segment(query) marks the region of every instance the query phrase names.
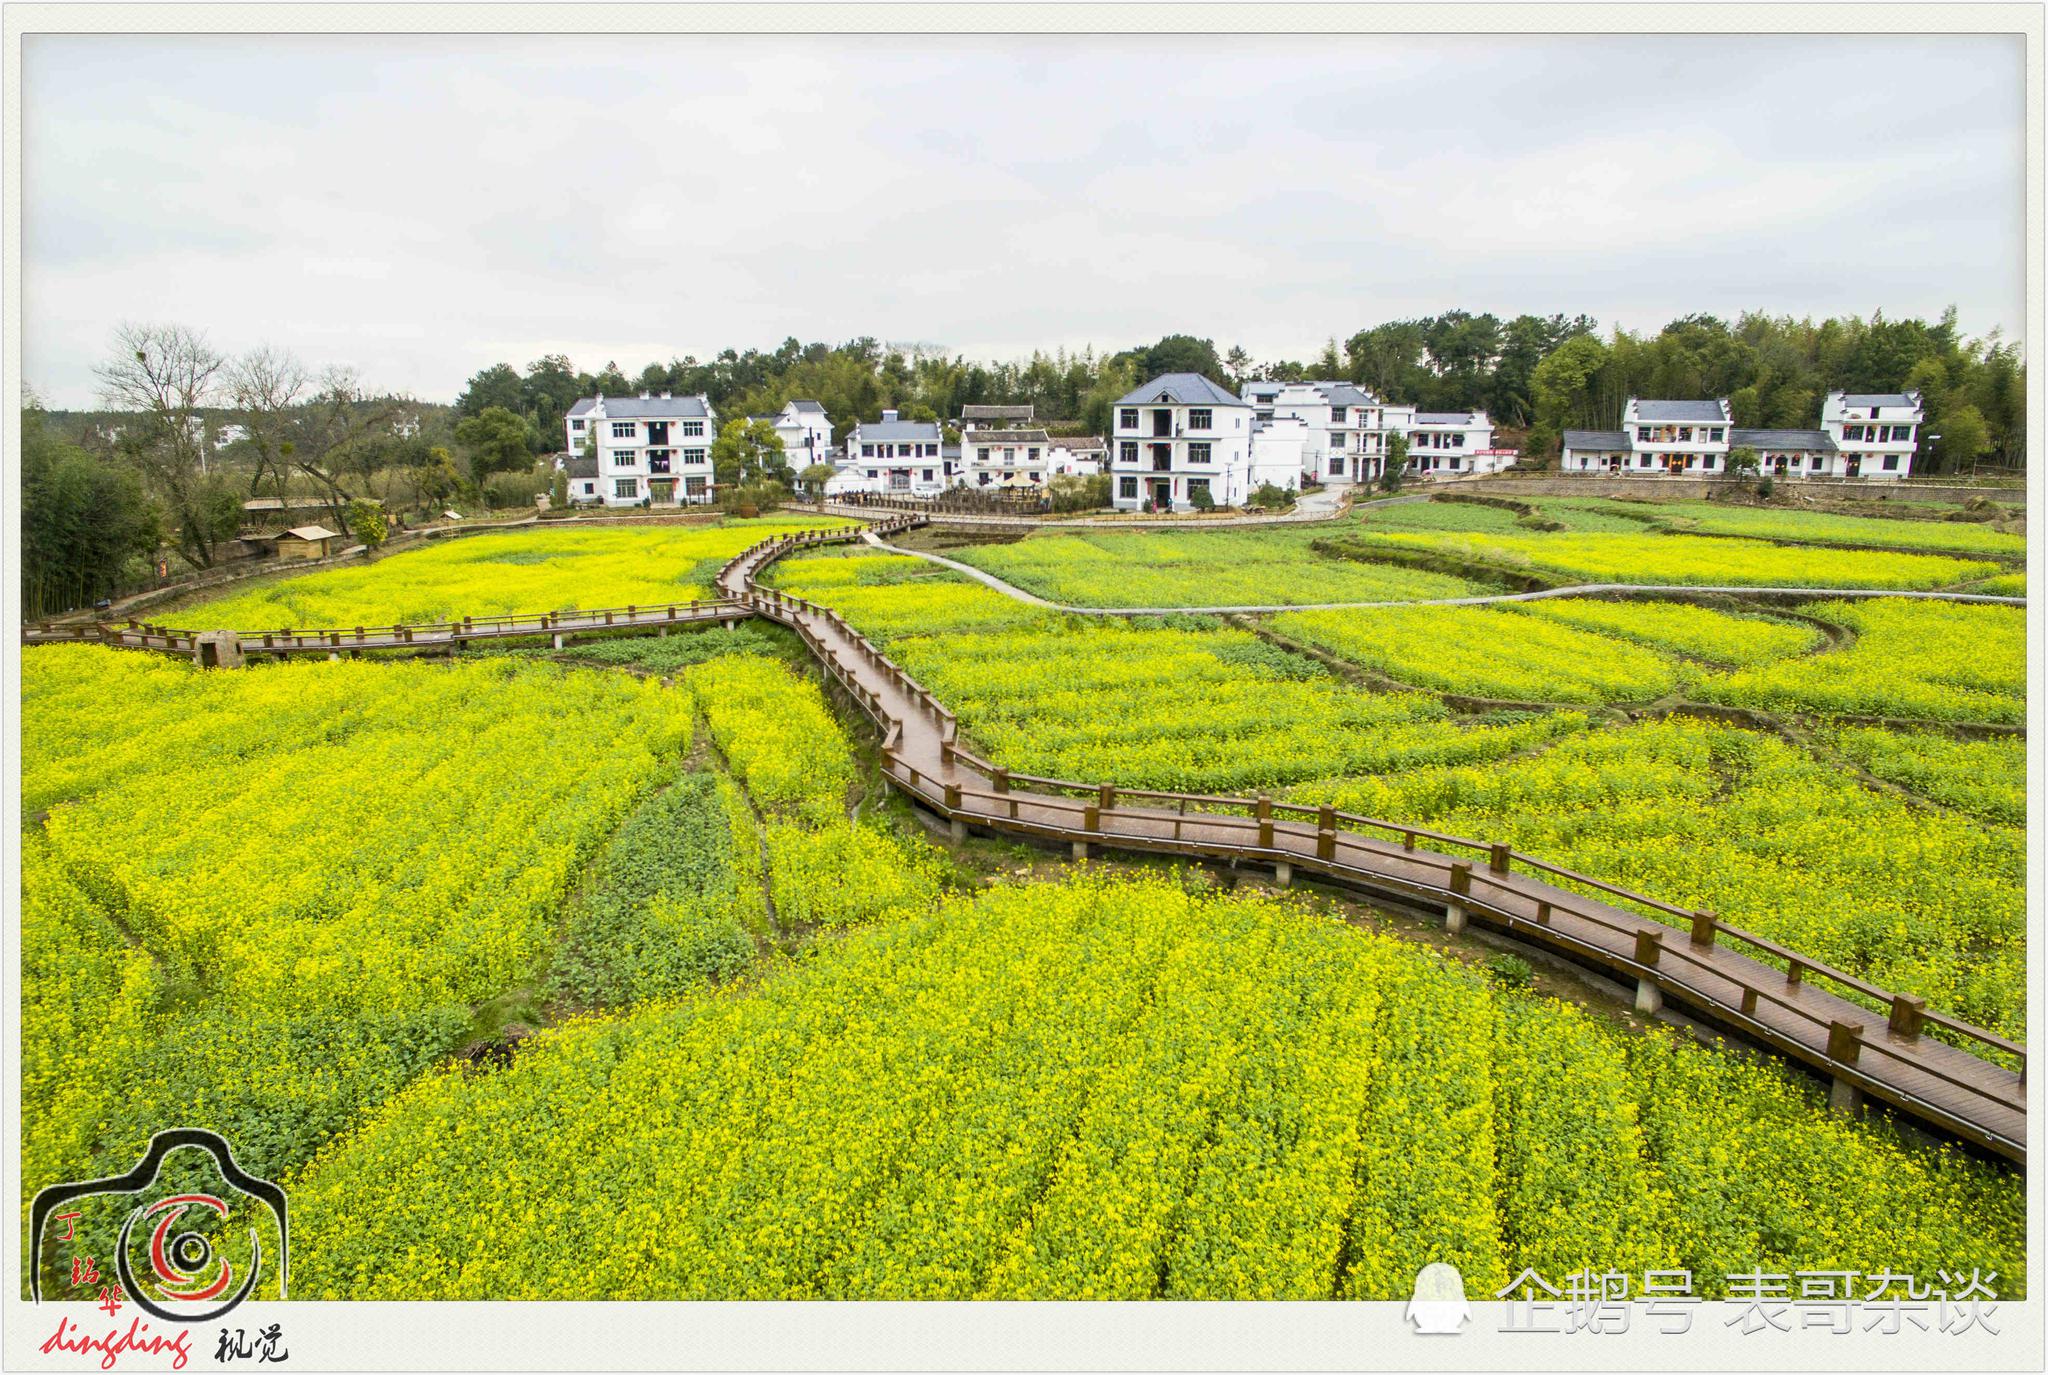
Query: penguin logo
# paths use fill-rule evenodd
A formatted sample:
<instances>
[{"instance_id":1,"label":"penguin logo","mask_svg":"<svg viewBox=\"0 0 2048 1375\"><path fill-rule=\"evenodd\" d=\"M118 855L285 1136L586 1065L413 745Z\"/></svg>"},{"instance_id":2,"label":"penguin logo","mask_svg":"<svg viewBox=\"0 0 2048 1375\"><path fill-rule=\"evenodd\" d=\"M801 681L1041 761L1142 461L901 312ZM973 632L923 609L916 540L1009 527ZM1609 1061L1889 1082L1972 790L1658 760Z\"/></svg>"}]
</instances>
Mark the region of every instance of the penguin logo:
<instances>
[{"instance_id":1,"label":"penguin logo","mask_svg":"<svg viewBox=\"0 0 2048 1375\"><path fill-rule=\"evenodd\" d=\"M1418 1335L1457 1335L1472 1315L1464 1293L1461 1273L1449 1263L1436 1262L1427 1265L1417 1274L1413 1296L1407 1306L1404 1316L1414 1327Z\"/></svg>"}]
</instances>

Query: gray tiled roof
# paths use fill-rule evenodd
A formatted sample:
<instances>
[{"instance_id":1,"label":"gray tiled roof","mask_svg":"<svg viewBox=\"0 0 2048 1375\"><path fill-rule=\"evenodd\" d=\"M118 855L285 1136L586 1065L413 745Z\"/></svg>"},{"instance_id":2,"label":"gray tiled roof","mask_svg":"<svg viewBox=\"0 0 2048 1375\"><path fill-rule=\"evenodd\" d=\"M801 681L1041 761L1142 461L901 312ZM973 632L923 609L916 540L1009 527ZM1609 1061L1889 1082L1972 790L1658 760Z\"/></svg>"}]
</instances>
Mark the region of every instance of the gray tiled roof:
<instances>
[{"instance_id":1,"label":"gray tiled roof","mask_svg":"<svg viewBox=\"0 0 2048 1375\"><path fill-rule=\"evenodd\" d=\"M812 400L791 400L788 405L799 413L823 413L825 409L820 402Z\"/></svg>"},{"instance_id":2,"label":"gray tiled roof","mask_svg":"<svg viewBox=\"0 0 2048 1375\"><path fill-rule=\"evenodd\" d=\"M1160 397L1165 396L1165 404L1182 405L1243 407L1248 404L1204 376L1191 373L1174 373L1155 378L1119 399L1117 405L1161 404Z\"/></svg>"},{"instance_id":3,"label":"gray tiled roof","mask_svg":"<svg viewBox=\"0 0 2048 1375\"><path fill-rule=\"evenodd\" d=\"M939 442L942 436L940 426L930 422L899 421L864 421L859 424L857 442L865 443L882 442Z\"/></svg>"},{"instance_id":4,"label":"gray tiled roof","mask_svg":"<svg viewBox=\"0 0 2048 1375\"><path fill-rule=\"evenodd\" d=\"M1469 411L1460 412L1418 412L1414 417L1414 423L1421 425L1466 425L1474 423L1474 413Z\"/></svg>"},{"instance_id":5,"label":"gray tiled roof","mask_svg":"<svg viewBox=\"0 0 2048 1375\"><path fill-rule=\"evenodd\" d=\"M1347 382L1339 382L1324 385L1320 388L1327 399L1333 404L1351 406L1369 406L1377 403L1372 396Z\"/></svg>"},{"instance_id":6,"label":"gray tiled roof","mask_svg":"<svg viewBox=\"0 0 2048 1375\"><path fill-rule=\"evenodd\" d=\"M566 476L571 479L591 479L599 476L599 462L595 455L588 457L575 456L568 460L566 467Z\"/></svg>"},{"instance_id":7,"label":"gray tiled roof","mask_svg":"<svg viewBox=\"0 0 2048 1375\"><path fill-rule=\"evenodd\" d=\"M1896 393L1892 394L1844 394L1843 405L1853 407L1896 407L1911 408L1917 404L1915 398L1907 394Z\"/></svg>"},{"instance_id":8,"label":"gray tiled roof","mask_svg":"<svg viewBox=\"0 0 2048 1375\"><path fill-rule=\"evenodd\" d=\"M1019 445L1045 445L1050 441L1047 432L1041 429L1023 430L1000 430L978 429L963 434L963 443L971 447L1013 447Z\"/></svg>"},{"instance_id":9,"label":"gray tiled roof","mask_svg":"<svg viewBox=\"0 0 2048 1375\"><path fill-rule=\"evenodd\" d=\"M985 420L1006 419L1030 421L1035 418L1035 407L1031 405L963 404L960 418L964 420Z\"/></svg>"},{"instance_id":10,"label":"gray tiled roof","mask_svg":"<svg viewBox=\"0 0 2048 1375\"><path fill-rule=\"evenodd\" d=\"M676 397L602 397L605 419L639 419L705 418L709 413L703 397L693 395ZM595 409L595 400L585 399L578 402L568 413L572 418Z\"/></svg>"},{"instance_id":11,"label":"gray tiled roof","mask_svg":"<svg viewBox=\"0 0 2048 1375\"><path fill-rule=\"evenodd\" d=\"M1568 429L1563 432L1563 446L1570 449L1585 450L1626 451L1629 447L1626 432L1617 431L1578 430Z\"/></svg>"},{"instance_id":12,"label":"gray tiled roof","mask_svg":"<svg viewBox=\"0 0 2048 1375\"><path fill-rule=\"evenodd\" d=\"M596 403L594 398L584 397L576 401L566 413L568 417L576 417L588 414L594 407Z\"/></svg>"},{"instance_id":13,"label":"gray tiled roof","mask_svg":"<svg viewBox=\"0 0 2048 1375\"><path fill-rule=\"evenodd\" d=\"M1731 446L1779 450L1806 450L1830 453L1835 452L1837 447L1827 433L1821 430L1733 428L1730 437Z\"/></svg>"},{"instance_id":14,"label":"gray tiled roof","mask_svg":"<svg viewBox=\"0 0 2048 1375\"><path fill-rule=\"evenodd\" d=\"M1686 422L1705 423L1726 422L1726 417L1718 400L1648 400L1638 399L1636 403L1636 418L1643 422Z\"/></svg>"}]
</instances>

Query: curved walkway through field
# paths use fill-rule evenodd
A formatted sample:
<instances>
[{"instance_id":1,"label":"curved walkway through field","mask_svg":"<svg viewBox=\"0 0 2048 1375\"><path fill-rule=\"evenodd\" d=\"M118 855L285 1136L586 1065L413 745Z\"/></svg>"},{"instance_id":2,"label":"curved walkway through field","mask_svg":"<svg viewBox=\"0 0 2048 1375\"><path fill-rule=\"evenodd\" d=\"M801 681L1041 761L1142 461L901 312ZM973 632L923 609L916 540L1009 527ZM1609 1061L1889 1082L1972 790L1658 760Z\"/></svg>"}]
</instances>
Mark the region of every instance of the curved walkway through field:
<instances>
[{"instance_id":1,"label":"curved walkway through field","mask_svg":"<svg viewBox=\"0 0 2048 1375\"><path fill-rule=\"evenodd\" d=\"M1635 985L1638 1009L1654 1013L1667 997L1698 1017L1728 1027L1830 1078L1834 1105L1854 1111L1866 1095L1953 1136L2024 1164L2027 1130L2024 1073L1926 1033L1937 1028L1958 1041L2025 1064L2025 1047L1719 921L1713 914L1682 909L1491 843L1301 804L1159 792L1016 774L964 749L952 712L831 609L760 585L757 576L786 553L858 537L852 532L815 532L771 539L742 552L718 574L717 587L727 601L791 628L882 732L882 761L889 783L965 835L970 828L1069 844L1080 859L1098 847L1272 866L1283 885L1299 869L1395 900L1439 906L1454 932L1474 920ZM883 521L882 534L923 523L916 515Z\"/></svg>"},{"instance_id":2,"label":"curved walkway through field","mask_svg":"<svg viewBox=\"0 0 2048 1375\"><path fill-rule=\"evenodd\" d=\"M931 562L965 575L1009 597L1037 607L1080 615L1103 616L1159 616L1173 614L1261 614L1300 611L1429 606L1477 606L1589 595L1647 595L1702 594L1781 597L1803 600L1894 598L2024 606L2026 598L1960 592L1866 589L1607 583L1585 584L1527 592L1452 598L1311 603L1115 608L1080 606L1050 601L971 565L944 556L889 543L864 526L860 538L878 549Z\"/></svg>"}]
</instances>

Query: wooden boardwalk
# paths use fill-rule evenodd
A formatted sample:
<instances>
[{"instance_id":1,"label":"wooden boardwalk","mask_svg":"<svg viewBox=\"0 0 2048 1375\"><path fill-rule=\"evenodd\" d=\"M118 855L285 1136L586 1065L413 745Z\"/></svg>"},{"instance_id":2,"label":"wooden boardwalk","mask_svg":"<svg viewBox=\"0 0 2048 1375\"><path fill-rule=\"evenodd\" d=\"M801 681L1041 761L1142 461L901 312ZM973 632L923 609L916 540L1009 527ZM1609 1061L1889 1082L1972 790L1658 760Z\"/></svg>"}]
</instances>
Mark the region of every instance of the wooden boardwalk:
<instances>
[{"instance_id":1,"label":"wooden boardwalk","mask_svg":"<svg viewBox=\"0 0 2048 1375\"><path fill-rule=\"evenodd\" d=\"M781 536L745 551L721 572L717 588L727 599L793 628L883 733L885 767L893 785L953 824L958 834L970 828L1068 843L1078 857L1102 848L1271 865L1283 881L1310 872L1368 892L1441 908L1454 931L1476 921L1635 985L1639 1010L1654 1011L1665 1001L1814 1068L1831 1081L1833 1103L1852 1112L1868 1097L1955 1138L2024 1164L2026 1136L2025 1048L1717 920L1711 913L1682 910L1497 845L1335 811L1272 801L1142 791L1011 773L957 746L957 720L932 695L830 609L758 586L757 575L791 550L860 538L856 531ZM922 523L907 515L877 523L877 535Z\"/></svg>"},{"instance_id":2,"label":"wooden boardwalk","mask_svg":"<svg viewBox=\"0 0 2048 1375\"><path fill-rule=\"evenodd\" d=\"M2024 1165L2026 1146L2025 1048L1747 932L1494 844L1332 810L1274 801L1145 791L1012 773L959 747L956 719L941 703L831 609L758 586L757 577L771 562L796 549L861 539L860 529L784 535L752 546L720 570L717 600L592 611L473 618L423 625L261 632L235 637L241 655L349 654L370 650L458 649L473 640L665 632L671 625L731 622L759 615L793 628L834 678L882 730L885 768L893 785L964 832L970 828L1068 844L1078 857L1106 848L1271 866L1283 883L1304 872L1390 899L1439 907L1453 931L1475 921L1636 986L1637 1007L1653 1012L1666 1001L1817 1070L1831 1081L1833 1102L1847 1110L1873 1099L1937 1130ZM66 623L24 626L24 643L94 643L204 658L209 643L220 634L131 622L122 626ZM869 527L881 536L926 523L921 515L896 515Z\"/></svg>"}]
</instances>

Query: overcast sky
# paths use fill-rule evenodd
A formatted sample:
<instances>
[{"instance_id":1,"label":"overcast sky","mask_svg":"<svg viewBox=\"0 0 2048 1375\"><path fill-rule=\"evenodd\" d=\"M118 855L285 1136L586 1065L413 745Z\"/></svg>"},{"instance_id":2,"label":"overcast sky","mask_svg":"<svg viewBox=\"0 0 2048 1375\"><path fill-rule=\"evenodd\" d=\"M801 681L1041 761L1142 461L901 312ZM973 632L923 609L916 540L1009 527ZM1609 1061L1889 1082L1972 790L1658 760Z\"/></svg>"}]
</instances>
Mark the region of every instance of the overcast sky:
<instances>
[{"instance_id":1,"label":"overcast sky","mask_svg":"<svg viewBox=\"0 0 2048 1375\"><path fill-rule=\"evenodd\" d=\"M1640 330L1689 312L1935 314L1953 302L1969 332L2023 329L2023 48L2020 38L739 38L28 38L23 55L25 378L51 406L93 405L92 369L122 319L184 322L227 351L280 343L314 364L353 363L371 385L449 401L479 367L560 352L588 370L800 339L836 342L861 335L998 359L1061 346L1116 349L1184 330L1265 358L1304 357L1370 323L1451 309L1580 313Z\"/></svg>"}]
</instances>

